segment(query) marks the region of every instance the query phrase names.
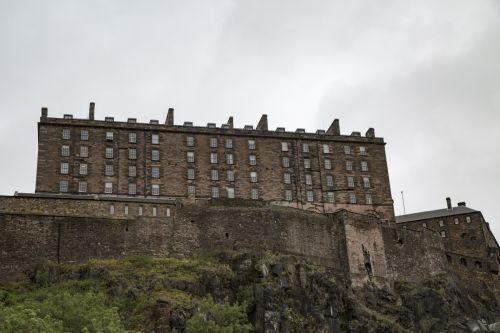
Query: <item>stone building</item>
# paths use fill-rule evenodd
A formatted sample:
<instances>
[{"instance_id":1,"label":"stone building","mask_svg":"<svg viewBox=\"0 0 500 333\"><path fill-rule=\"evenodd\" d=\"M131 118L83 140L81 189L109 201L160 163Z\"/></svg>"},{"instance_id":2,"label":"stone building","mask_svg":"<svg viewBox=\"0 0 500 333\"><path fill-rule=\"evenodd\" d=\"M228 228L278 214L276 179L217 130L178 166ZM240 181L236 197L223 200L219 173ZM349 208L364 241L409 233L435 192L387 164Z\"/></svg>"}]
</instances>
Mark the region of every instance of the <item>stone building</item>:
<instances>
[{"instance_id":1,"label":"stone building","mask_svg":"<svg viewBox=\"0 0 500 333\"><path fill-rule=\"evenodd\" d=\"M182 125L174 125L174 109L169 109L164 125L152 119L149 123L140 123L131 117L125 122L115 121L111 116L97 121L94 116L94 103L90 103L88 119L77 119L70 115L59 118L49 118L47 109L43 107L38 129L38 159L36 185L36 193L45 194L53 193L143 198L178 199L192 201L205 201L212 198L229 198L262 200L277 205L305 209L323 213L331 213L341 209L375 216L387 221L393 220L394 216L385 151L385 142L370 128L363 137L358 131L346 136L341 134L338 119L327 129L308 134L302 129L291 132L280 127L275 130L268 130L267 116L263 115L256 127L234 128L232 116L228 122L219 127L210 122L206 127L193 126L193 122L186 122Z\"/></svg>"},{"instance_id":2,"label":"stone building","mask_svg":"<svg viewBox=\"0 0 500 333\"><path fill-rule=\"evenodd\" d=\"M429 229L436 232L440 235L445 247L446 255L448 263L459 268L471 270L478 270L498 275L500 259L500 248L481 212L470 208L466 206L465 202L459 202L457 206L453 207L450 198L446 198L447 204L447 208L397 216L396 217L396 223L404 228L413 229Z\"/></svg>"}]
</instances>

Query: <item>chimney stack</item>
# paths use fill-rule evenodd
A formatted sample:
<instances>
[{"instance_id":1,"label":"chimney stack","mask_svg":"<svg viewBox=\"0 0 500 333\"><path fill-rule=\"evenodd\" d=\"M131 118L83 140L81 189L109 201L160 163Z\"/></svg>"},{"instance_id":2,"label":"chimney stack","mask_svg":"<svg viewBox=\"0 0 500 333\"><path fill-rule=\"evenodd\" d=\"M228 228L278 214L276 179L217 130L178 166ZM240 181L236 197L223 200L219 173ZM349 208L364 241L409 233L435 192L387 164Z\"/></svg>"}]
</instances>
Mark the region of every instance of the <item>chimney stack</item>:
<instances>
[{"instance_id":1,"label":"chimney stack","mask_svg":"<svg viewBox=\"0 0 500 333\"><path fill-rule=\"evenodd\" d=\"M449 197L446 198L447 204L447 208L448 210L452 210L451 198Z\"/></svg>"},{"instance_id":2,"label":"chimney stack","mask_svg":"<svg viewBox=\"0 0 500 333\"><path fill-rule=\"evenodd\" d=\"M48 116L48 108L46 107L42 107L41 110L41 118L46 119Z\"/></svg>"},{"instance_id":3,"label":"chimney stack","mask_svg":"<svg viewBox=\"0 0 500 333\"><path fill-rule=\"evenodd\" d=\"M169 108L168 111L165 123L165 125L169 126L173 126L174 124L174 108Z\"/></svg>"},{"instance_id":4,"label":"chimney stack","mask_svg":"<svg viewBox=\"0 0 500 333\"><path fill-rule=\"evenodd\" d=\"M339 136L340 135L340 131L339 120L337 119L336 118L328 129L326 133L329 135Z\"/></svg>"},{"instance_id":5,"label":"chimney stack","mask_svg":"<svg viewBox=\"0 0 500 333\"><path fill-rule=\"evenodd\" d=\"M230 116L227 123L228 124L230 129L233 129L234 127L233 117L231 116Z\"/></svg>"},{"instance_id":6,"label":"chimney stack","mask_svg":"<svg viewBox=\"0 0 500 333\"><path fill-rule=\"evenodd\" d=\"M95 104L94 102L90 102L89 109L89 120L94 120L95 113L94 112L95 108Z\"/></svg>"},{"instance_id":7,"label":"chimney stack","mask_svg":"<svg viewBox=\"0 0 500 333\"><path fill-rule=\"evenodd\" d=\"M458 202L457 206L462 207L466 207L466 202Z\"/></svg>"},{"instance_id":8,"label":"chimney stack","mask_svg":"<svg viewBox=\"0 0 500 333\"><path fill-rule=\"evenodd\" d=\"M375 136L375 132L374 128L369 128L366 133L365 136L368 138L374 138Z\"/></svg>"},{"instance_id":9,"label":"chimney stack","mask_svg":"<svg viewBox=\"0 0 500 333\"><path fill-rule=\"evenodd\" d=\"M256 128L256 130L268 131L268 127L267 116L265 113L261 118Z\"/></svg>"}]
</instances>

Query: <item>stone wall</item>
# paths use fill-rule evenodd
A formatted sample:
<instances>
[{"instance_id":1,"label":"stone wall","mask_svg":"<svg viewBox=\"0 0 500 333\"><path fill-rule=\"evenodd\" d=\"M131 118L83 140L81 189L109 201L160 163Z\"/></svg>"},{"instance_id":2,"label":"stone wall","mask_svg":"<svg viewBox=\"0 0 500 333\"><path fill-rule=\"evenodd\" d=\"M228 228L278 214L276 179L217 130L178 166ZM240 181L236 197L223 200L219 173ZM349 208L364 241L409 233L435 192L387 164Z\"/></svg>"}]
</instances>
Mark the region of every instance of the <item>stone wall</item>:
<instances>
[{"instance_id":1,"label":"stone wall","mask_svg":"<svg viewBox=\"0 0 500 333\"><path fill-rule=\"evenodd\" d=\"M120 258L134 255L171 256L183 257L202 252L223 250L252 251L272 251L305 257L313 263L328 267L339 277L349 280L356 286L371 281L379 285L389 285L395 279L412 281L441 272L444 255L441 241L433 232L426 233L400 229L393 227L373 216L341 211L331 214L320 214L303 210L274 206L262 201L225 199L206 201L201 204L151 200L124 200L120 198L101 198L25 196L0 197L0 277L9 278L44 261L67 262L79 262L94 258ZM138 215L139 206L143 210L143 215ZM126 205L129 213L123 214ZM110 206L115 209L111 215Z\"/></svg>"}]
</instances>

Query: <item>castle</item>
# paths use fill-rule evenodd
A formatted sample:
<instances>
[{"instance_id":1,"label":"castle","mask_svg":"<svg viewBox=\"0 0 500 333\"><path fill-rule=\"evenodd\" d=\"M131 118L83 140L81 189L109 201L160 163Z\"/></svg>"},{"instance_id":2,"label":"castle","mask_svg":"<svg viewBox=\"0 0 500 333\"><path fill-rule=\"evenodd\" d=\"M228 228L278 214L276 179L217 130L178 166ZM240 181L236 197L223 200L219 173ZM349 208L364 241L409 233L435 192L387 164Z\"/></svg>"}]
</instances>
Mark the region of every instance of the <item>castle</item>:
<instances>
[{"instance_id":1,"label":"castle","mask_svg":"<svg viewBox=\"0 0 500 333\"><path fill-rule=\"evenodd\" d=\"M452 271L468 279L479 279L498 295L500 288L498 279L499 247L481 213L461 205L454 208L450 204L445 212L431 212L395 217L389 182L384 140L376 136L372 128L363 136L358 132L342 136L338 119L326 130L308 133L301 129L289 133L283 128L269 130L265 114L256 127L235 128L232 117L220 127L210 122L206 127L196 127L190 122L174 125L174 109L169 109L164 125L155 120L139 124L135 118L121 123L108 116L102 121L95 119L95 104L90 103L88 119L78 119L66 114L62 119L48 117L48 110L43 107L38 129L38 161L35 193L0 197L0 276L10 279L43 261L74 262L97 258L119 258L137 254L157 256L188 256L197 252L224 249L272 250L302 256L327 267L354 286L368 282L390 286L395 280L412 281Z\"/></svg>"}]
</instances>

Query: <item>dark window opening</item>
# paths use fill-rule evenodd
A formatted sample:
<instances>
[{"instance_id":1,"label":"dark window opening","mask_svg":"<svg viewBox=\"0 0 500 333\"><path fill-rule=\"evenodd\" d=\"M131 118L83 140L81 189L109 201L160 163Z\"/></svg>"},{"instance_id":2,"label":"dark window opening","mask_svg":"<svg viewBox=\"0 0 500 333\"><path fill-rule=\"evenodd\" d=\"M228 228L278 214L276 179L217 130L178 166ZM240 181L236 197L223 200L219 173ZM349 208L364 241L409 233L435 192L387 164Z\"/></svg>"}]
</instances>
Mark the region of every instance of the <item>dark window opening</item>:
<instances>
[{"instance_id":1,"label":"dark window opening","mask_svg":"<svg viewBox=\"0 0 500 333\"><path fill-rule=\"evenodd\" d=\"M475 261L474 266L475 264L475 268L480 269L482 269L482 263L479 261Z\"/></svg>"},{"instance_id":2,"label":"dark window opening","mask_svg":"<svg viewBox=\"0 0 500 333\"><path fill-rule=\"evenodd\" d=\"M403 243L403 239L399 238L398 241L398 243L402 245Z\"/></svg>"},{"instance_id":3,"label":"dark window opening","mask_svg":"<svg viewBox=\"0 0 500 333\"><path fill-rule=\"evenodd\" d=\"M450 255L446 255L447 261L450 263L452 263L452 257Z\"/></svg>"},{"instance_id":4,"label":"dark window opening","mask_svg":"<svg viewBox=\"0 0 500 333\"><path fill-rule=\"evenodd\" d=\"M462 233L461 236L462 239L465 239L467 235L467 233Z\"/></svg>"},{"instance_id":5,"label":"dark window opening","mask_svg":"<svg viewBox=\"0 0 500 333\"><path fill-rule=\"evenodd\" d=\"M225 233L226 240L227 239L229 238L229 233Z\"/></svg>"},{"instance_id":6,"label":"dark window opening","mask_svg":"<svg viewBox=\"0 0 500 333\"><path fill-rule=\"evenodd\" d=\"M463 267L467 267L467 264L466 259L462 258L460 258L460 265L465 266Z\"/></svg>"},{"instance_id":7,"label":"dark window opening","mask_svg":"<svg viewBox=\"0 0 500 333\"><path fill-rule=\"evenodd\" d=\"M372 263L367 262L366 264L365 262L365 268L367 272L370 277L373 275L371 264Z\"/></svg>"},{"instance_id":8,"label":"dark window opening","mask_svg":"<svg viewBox=\"0 0 500 333\"><path fill-rule=\"evenodd\" d=\"M128 226L127 228L126 226L125 231L129 231Z\"/></svg>"},{"instance_id":9,"label":"dark window opening","mask_svg":"<svg viewBox=\"0 0 500 333\"><path fill-rule=\"evenodd\" d=\"M195 223L195 221L193 220L189 221L192 223Z\"/></svg>"}]
</instances>

